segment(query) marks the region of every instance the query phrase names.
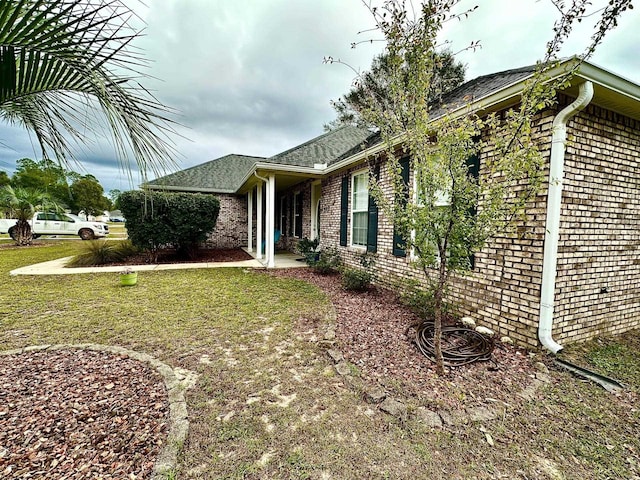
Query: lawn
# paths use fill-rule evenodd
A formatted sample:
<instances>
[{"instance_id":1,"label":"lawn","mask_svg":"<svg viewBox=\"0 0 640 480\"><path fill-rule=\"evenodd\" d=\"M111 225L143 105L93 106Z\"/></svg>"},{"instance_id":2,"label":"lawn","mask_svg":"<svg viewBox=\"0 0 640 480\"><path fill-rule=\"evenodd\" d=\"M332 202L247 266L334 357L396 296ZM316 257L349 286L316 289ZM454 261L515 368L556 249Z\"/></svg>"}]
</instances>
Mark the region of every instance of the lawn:
<instances>
[{"instance_id":1,"label":"lawn","mask_svg":"<svg viewBox=\"0 0 640 480\"><path fill-rule=\"evenodd\" d=\"M0 240L0 275L3 280L0 307L0 350L40 344L93 342L118 345L152 354L168 364L193 370L200 374L197 386L186 394L191 425L174 478L361 479L365 478L434 479L517 479L573 479L640 478L640 414L636 397L640 387L639 332L570 349L571 357L626 382L630 390L617 395L558 371L550 370L551 381L526 398L513 394L513 402L502 406L502 416L490 421L431 429L411 417L403 422L387 415L364 401L361 392L348 385L334 371L332 363L318 339L333 310L326 294L305 282L239 269L195 269L140 273L137 287L120 288L116 274L8 277L13 268L73 254L82 242L63 241L26 248L12 248ZM449 380L441 379L444 388Z\"/></svg>"}]
</instances>

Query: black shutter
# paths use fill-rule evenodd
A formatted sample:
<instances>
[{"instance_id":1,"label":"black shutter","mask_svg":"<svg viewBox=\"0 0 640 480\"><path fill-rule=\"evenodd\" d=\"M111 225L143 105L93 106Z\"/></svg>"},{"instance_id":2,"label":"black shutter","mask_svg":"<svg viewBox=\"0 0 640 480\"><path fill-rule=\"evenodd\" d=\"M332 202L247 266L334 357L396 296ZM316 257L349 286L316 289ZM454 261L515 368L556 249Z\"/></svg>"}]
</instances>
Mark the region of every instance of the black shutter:
<instances>
[{"instance_id":1,"label":"black shutter","mask_svg":"<svg viewBox=\"0 0 640 480\"><path fill-rule=\"evenodd\" d=\"M290 219L289 224L289 235L291 238L294 234L293 230L294 226L294 211L293 213L294 205L294 197L290 196L289 198L288 196L288 208L287 215L288 215Z\"/></svg>"},{"instance_id":2,"label":"black shutter","mask_svg":"<svg viewBox=\"0 0 640 480\"><path fill-rule=\"evenodd\" d=\"M288 205L288 197L284 196L281 202L282 209L281 216L281 220L282 226L281 233L282 237L287 235L287 227Z\"/></svg>"},{"instance_id":3,"label":"black shutter","mask_svg":"<svg viewBox=\"0 0 640 480\"><path fill-rule=\"evenodd\" d=\"M476 181L479 179L480 165L480 159L479 152L472 154L467 161L467 164L469 169L469 173ZM475 254L470 254L469 261L471 270L475 269ZM477 216L477 208L474 206L470 208L469 214L471 218ZM476 144L481 140L479 136L473 139Z\"/></svg>"},{"instance_id":4,"label":"black shutter","mask_svg":"<svg viewBox=\"0 0 640 480\"><path fill-rule=\"evenodd\" d=\"M375 253L377 250L378 222L378 207L373 196L369 193L368 198L368 212L367 235L367 252ZM380 166L376 165L373 172L376 182L379 181L380 175Z\"/></svg>"},{"instance_id":5,"label":"black shutter","mask_svg":"<svg viewBox=\"0 0 640 480\"><path fill-rule=\"evenodd\" d=\"M402 197L398 199L402 204L404 206L408 200L409 190L410 160L408 156L401 158L399 162L401 169L401 174L403 185L403 193ZM392 252L394 256L401 257L406 257L406 240L394 226L393 241L393 247Z\"/></svg>"},{"instance_id":6,"label":"black shutter","mask_svg":"<svg viewBox=\"0 0 640 480\"><path fill-rule=\"evenodd\" d=\"M302 238L303 212L303 204L302 191L294 197L296 202L295 209L296 216L295 221L295 232L296 236Z\"/></svg>"},{"instance_id":7,"label":"black shutter","mask_svg":"<svg viewBox=\"0 0 640 480\"><path fill-rule=\"evenodd\" d=\"M347 225L348 211L349 189L349 176L342 177L341 194L341 204L340 231L340 238L339 242L341 246L347 246Z\"/></svg>"}]
</instances>

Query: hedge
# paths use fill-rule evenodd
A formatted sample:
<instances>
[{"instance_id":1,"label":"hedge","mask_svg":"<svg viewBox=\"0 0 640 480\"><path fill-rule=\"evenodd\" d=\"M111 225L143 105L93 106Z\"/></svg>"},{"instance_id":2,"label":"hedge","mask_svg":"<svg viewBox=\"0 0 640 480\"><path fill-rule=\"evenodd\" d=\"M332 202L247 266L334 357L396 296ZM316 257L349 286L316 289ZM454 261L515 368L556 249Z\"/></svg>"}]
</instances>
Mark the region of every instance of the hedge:
<instances>
[{"instance_id":1,"label":"hedge","mask_svg":"<svg viewBox=\"0 0 640 480\"><path fill-rule=\"evenodd\" d=\"M128 191L121 194L119 198L120 208L126 220L126 227L129 238L134 245L147 251L154 252L161 248L174 247L180 254L192 257L202 243L215 228L220 208L219 200L215 196L204 194L159 192L143 191Z\"/></svg>"}]
</instances>

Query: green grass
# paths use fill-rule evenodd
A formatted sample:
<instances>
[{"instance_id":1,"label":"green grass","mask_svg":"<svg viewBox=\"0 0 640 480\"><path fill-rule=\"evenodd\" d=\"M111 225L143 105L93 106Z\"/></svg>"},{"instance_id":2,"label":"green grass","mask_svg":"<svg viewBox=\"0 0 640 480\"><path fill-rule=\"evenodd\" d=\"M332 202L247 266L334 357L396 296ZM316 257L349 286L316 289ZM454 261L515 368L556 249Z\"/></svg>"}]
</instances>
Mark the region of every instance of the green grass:
<instances>
[{"instance_id":1,"label":"green grass","mask_svg":"<svg viewBox=\"0 0 640 480\"><path fill-rule=\"evenodd\" d=\"M554 383L540 390L536 399L526 402L516 398L501 417L493 422L432 431L410 419L402 423L378 412L370 416L374 408L364 402L359 392L345 385L331 369L327 356L314 340L322 331L309 329L309 325L321 325L330 309L326 296L316 288L299 281L269 277L264 273L235 269L177 270L139 273L137 287L120 288L117 274L108 273L55 276L7 276L13 268L78 253L82 241L62 241L26 248L0 247L1 302L0 307L0 350L46 343L73 343L94 342L119 345L153 354L169 364L199 372L198 386L186 393L191 426L174 478L245 478L300 479L308 478L373 479L515 478L544 479L630 478L640 475L640 422L636 392L639 386L638 332L585 348L584 355L630 384L633 390L616 396L561 372L551 372ZM489 446L481 426L494 438L495 446ZM502 370L495 375L510 375Z\"/></svg>"}]
</instances>

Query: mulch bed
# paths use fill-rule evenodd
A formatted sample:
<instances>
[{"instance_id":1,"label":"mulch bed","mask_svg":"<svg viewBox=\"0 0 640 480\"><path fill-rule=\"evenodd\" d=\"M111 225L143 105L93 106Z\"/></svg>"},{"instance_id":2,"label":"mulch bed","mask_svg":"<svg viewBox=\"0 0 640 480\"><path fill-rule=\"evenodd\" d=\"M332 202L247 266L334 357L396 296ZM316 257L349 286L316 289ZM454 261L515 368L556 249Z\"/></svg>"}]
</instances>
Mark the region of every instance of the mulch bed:
<instances>
[{"instance_id":1,"label":"mulch bed","mask_svg":"<svg viewBox=\"0 0 640 480\"><path fill-rule=\"evenodd\" d=\"M318 275L310 269L269 270L270 275L296 278L316 285L328 294L337 313L336 336L337 340L336 348L340 349L346 359L360 370L363 378L373 384L378 384L397 395L415 399L423 405L454 410L496 402L512 404L516 399L513 395L522 390L531 382L535 370L527 351L498 343L493 353L493 361L476 363L460 367L450 368L446 376L441 378L435 372L435 365L420 353L412 341L415 334L414 325L422 320L405 306L394 292L383 288L373 287L362 293L345 291L342 287L339 275Z\"/></svg>"},{"instance_id":2,"label":"mulch bed","mask_svg":"<svg viewBox=\"0 0 640 480\"><path fill-rule=\"evenodd\" d=\"M158 251L158 262L151 262L150 257L143 253L128 257L125 262L120 262L114 265L141 265L151 263L165 264L188 263L223 262L234 262L238 261L251 260L253 257L243 250L239 248L234 248L230 249L200 249L190 258L185 258L184 256L178 255L174 249L165 249Z\"/></svg>"},{"instance_id":3,"label":"mulch bed","mask_svg":"<svg viewBox=\"0 0 640 480\"><path fill-rule=\"evenodd\" d=\"M166 390L159 374L144 364L129 358L102 352L75 350L34 351L17 355L0 356L0 477L22 479L46 478L51 479L137 479L150 478L155 458L166 440L168 405Z\"/></svg>"}]
</instances>

